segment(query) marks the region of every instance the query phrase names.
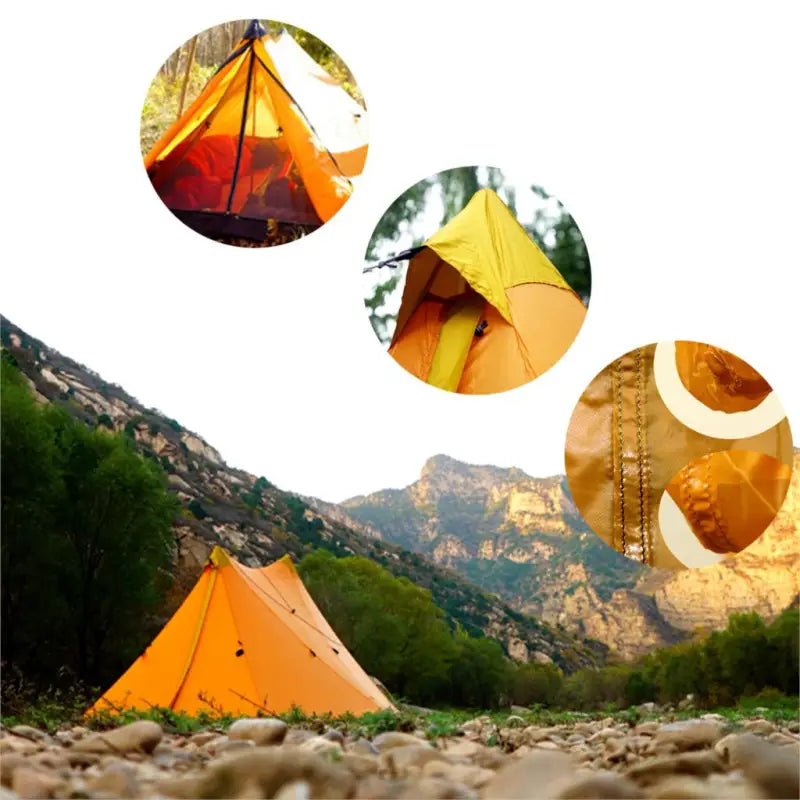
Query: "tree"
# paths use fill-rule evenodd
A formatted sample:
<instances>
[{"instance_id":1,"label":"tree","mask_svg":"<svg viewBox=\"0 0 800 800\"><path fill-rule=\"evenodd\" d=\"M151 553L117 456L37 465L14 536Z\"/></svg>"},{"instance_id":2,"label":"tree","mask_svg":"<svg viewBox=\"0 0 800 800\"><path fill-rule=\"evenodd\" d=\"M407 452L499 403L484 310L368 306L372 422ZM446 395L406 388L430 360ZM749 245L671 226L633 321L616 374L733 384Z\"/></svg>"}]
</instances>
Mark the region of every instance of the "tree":
<instances>
[{"instance_id":1,"label":"tree","mask_svg":"<svg viewBox=\"0 0 800 800\"><path fill-rule=\"evenodd\" d=\"M0 542L0 555L2 611L2 657L12 663L24 654L31 629L43 631L52 625L56 630L63 621L62 610L48 586L50 582L49 572L58 568L52 533L55 526L54 510L64 497L64 489L57 463L58 456L51 426L45 414L37 405L19 373L4 357L2 361L2 421L2 538Z\"/></svg>"},{"instance_id":2,"label":"tree","mask_svg":"<svg viewBox=\"0 0 800 800\"><path fill-rule=\"evenodd\" d=\"M451 664L449 681L451 700L455 704L463 707L484 708L495 708L499 706L503 696L508 693L512 672L511 663L505 658L502 648L498 642L484 638L474 638L457 629L455 636L457 653Z\"/></svg>"},{"instance_id":3,"label":"tree","mask_svg":"<svg viewBox=\"0 0 800 800\"><path fill-rule=\"evenodd\" d=\"M2 373L3 537L0 546L3 575L3 656L34 678L49 679L65 664L86 681L106 681L138 654L151 633L141 622L158 605L166 589L172 542L171 527L177 504L167 490L163 470L137 454L129 438L100 428L90 429L53 405L37 406L16 369L4 362Z\"/></svg>"},{"instance_id":4,"label":"tree","mask_svg":"<svg viewBox=\"0 0 800 800\"><path fill-rule=\"evenodd\" d=\"M387 571L368 559L357 557L334 558L328 551L318 550L304 557L298 568L306 586L322 612L345 644L368 673L375 675L392 691L413 701L424 703L440 700L447 684L450 665L457 655L458 651L444 619L444 614L432 601L430 593L405 578L395 578Z\"/></svg>"},{"instance_id":5,"label":"tree","mask_svg":"<svg viewBox=\"0 0 800 800\"><path fill-rule=\"evenodd\" d=\"M61 455L61 468L67 501L57 511L58 534L67 542L61 591L73 614L78 673L92 680L99 678L103 661L112 657L126 664L139 651L137 631L141 629L142 616L156 608L166 588L165 580L171 559L172 523L178 504L167 491L164 472L152 462L139 456L128 439L99 430L90 430L68 418L64 412L56 427L56 442Z\"/></svg>"}]
</instances>

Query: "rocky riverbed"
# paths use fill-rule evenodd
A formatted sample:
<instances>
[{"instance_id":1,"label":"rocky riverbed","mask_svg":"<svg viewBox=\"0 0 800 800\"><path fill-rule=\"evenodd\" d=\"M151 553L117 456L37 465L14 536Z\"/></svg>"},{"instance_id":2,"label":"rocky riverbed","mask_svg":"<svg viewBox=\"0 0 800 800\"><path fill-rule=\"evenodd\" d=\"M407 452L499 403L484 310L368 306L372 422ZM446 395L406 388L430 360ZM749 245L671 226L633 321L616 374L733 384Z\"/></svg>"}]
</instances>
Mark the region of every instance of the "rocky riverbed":
<instances>
[{"instance_id":1,"label":"rocky riverbed","mask_svg":"<svg viewBox=\"0 0 800 800\"><path fill-rule=\"evenodd\" d=\"M23 725L0 729L0 800L16 798L292 798L631 798L799 798L800 722L777 724L762 718L743 719L734 728L720 715L706 714L689 720L628 723L611 718L544 727L513 715L499 725L486 716L463 723L457 735L428 740L422 731L381 733L370 739L358 738L335 729L294 727L276 719L239 719L224 731L210 729L189 735L170 734L155 722L144 720L97 733L77 725L51 734Z\"/></svg>"}]
</instances>

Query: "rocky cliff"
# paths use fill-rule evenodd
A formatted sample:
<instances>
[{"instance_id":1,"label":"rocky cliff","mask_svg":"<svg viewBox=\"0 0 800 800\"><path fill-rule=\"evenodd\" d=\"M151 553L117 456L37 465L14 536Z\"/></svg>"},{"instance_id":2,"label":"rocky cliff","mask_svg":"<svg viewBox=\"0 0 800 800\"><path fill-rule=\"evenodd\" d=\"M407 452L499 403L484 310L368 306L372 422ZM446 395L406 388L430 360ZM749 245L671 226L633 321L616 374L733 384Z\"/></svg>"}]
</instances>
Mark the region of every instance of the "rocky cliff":
<instances>
[{"instance_id":1,"label":"rocky cliff","mask_svg":"<svg viewBox=\"0 0 800 800\"><path fill-rule=\"evenodd\" d=\"M377 527L351 521L346 509L321 505L317 508L290 492L282 491L266 479L226 465L220 453L199 436L156 409L146 407L118 386L104 381L101 376L38 341L7 320L0 317L4 357L12 361L25 376L37 401L57 403L88 425L101 426L131 438L142 455L162 465L170 488L181 502L181 511L174 525L176 548L176 584L172 599L176 605L193 584L211 548L218 543L247 565L265 564L287 553L297 558L321 545L340 556L352 554L371 558L398 576L404 576L429 590L450 621L475 635L487 635L499 640L510 654L521 659L552 660L568 670L602 661L607 648L520 613L450 569L382 538Z\"/></svg>"},{"instance_id":2,"label":"rocky cliff","mask_svg":"<svg viewBox=\"0 0 800 800\"><path fill-rule=\"evenodd\" d=\"M443 455L427 461L417 482L404 489L379 492L346 501L342 506L354 523L377 529L384 540L396 542L461 572L471 580L505 598L513 607L606 645L625 659L676 642L695 629L725 627L729 613L754 610L768 618L780 612L797 596L800 571L800 537L796 534L800 513L800 471L796 470L788 497L773 525L748 551L707 568L674 573L643 568L608 549L586 526L572 501L563 476L535 480L518 470L463 464Z\"/></svg>"}]
</instances>

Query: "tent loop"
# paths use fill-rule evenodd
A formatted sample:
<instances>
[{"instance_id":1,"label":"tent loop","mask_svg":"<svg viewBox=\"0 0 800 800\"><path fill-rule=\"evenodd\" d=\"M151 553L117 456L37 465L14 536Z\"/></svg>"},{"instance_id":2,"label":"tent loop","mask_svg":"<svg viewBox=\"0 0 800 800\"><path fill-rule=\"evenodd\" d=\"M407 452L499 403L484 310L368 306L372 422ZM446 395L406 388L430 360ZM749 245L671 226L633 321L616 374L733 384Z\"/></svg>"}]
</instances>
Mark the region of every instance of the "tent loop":
<instances>
[{"instance_id":1,"label":"tent loop","mask_svg":"<svg viewBox=\"0 0 800 800\"><path fill-rule=\"evenodd\" d=\"M400 266L400 261L409 261L426 247L422 244L421 246L413 247L396 254L376 264L367 267L363 269L364 273L377 269L385 267L394 269Z\"/></svg>"}]
</instances>

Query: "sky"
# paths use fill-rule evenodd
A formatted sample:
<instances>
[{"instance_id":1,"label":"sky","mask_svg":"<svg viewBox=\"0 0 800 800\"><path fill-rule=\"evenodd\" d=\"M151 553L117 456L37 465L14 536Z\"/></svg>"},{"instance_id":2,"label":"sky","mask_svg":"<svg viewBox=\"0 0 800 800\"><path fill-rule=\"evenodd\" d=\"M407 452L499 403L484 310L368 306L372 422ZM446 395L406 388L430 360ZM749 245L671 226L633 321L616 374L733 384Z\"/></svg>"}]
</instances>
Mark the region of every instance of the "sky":
<instances>
[{"instance_id":1,"label":"sky","mask_svg":"<svg viewBox=\"0 0 800 800\"><path fill-rule=\"evenodd\" d=\"M380 4L275 0L269 15L296 24L332 45L352 70L368 104L371 144L366 169L352 198L329 224L303 240L268 250L233 248L207 240L178 223L155 196L142 166L138 140L141 105L153 75L169 53L199 29L251 14L247 3L198 1L189 7L142 1L133 15L111 7L99 15L76 15L72 6L50 6L47 22L70 47L58 60L59 91L30 91L53 83L51 60L32 57L24 36L8 42L8 63L25 63L25 79L7 83L5 103L26 127L6 127L5 198L12 203L4 236L0 311L23 329L201 435L232 465L266 477L282 488L332 501L414 482L427 458L441 452L471 463L517 466L535 477L564 473L564 438L573 407L592 376L620 354L656 340L684 338L717 343L749 361L773 384L790 416L800 414L800 374L793 365L800 280L796 253L799 117L791 98L798 66L793 31L775 3L754 14L744 6L688 3L666 15L654 5L621 2L526 4L500 0L492 6L492 27L503 36L485 36L485 6L465 0L456 16L449 5L409 0L402 14L388 16ZM412 378L389 357L373 333L363 306L363 254L382 211L411 184L442 169L475 164L493 165L544 187L562 201L581 227L593 268L592 302L583 328L566 356L550 371L525 387L493 397L466 397L440 391ZM8 29L30 29L29 8L13 7ZM136 44L120 57L118 27ZM479 68L453 68L480 52Z\"/></svg>"}]
</instances>

